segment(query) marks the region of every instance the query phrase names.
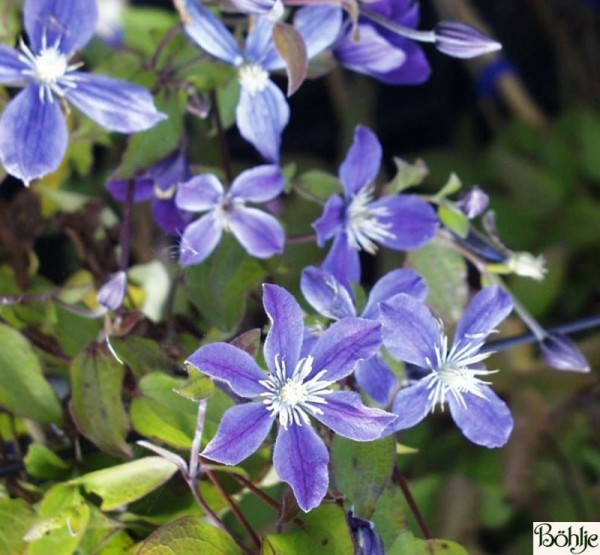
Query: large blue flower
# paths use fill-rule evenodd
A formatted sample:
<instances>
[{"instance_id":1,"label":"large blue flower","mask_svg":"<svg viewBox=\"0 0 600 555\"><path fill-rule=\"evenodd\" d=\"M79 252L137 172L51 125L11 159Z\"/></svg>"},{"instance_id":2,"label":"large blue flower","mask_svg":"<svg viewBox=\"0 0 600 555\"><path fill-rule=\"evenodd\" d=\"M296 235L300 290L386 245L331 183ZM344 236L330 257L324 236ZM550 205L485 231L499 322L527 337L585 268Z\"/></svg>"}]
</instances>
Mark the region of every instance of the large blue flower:
<instances>
[{"instance_id":1,"label":"large blue flower","mask_svg":"<svg viewBox=\"0 0 600 555\"><path fill-rule=\"evenodd\" d=\"M319 505L328 489L328 454L325 444L311 426L310 416L340 435L358 441L370 441L378 438L395 417L381 410L365 407L357 393L334 390L333 385L350 374L359 360L369 358L378 350L381 343L380 324L359 318L347 318L336 323L324 332L309 354L301 358L304 325L302 312L297 302L285 289L274 285L264 285L263 304L272 324L264 345L264 356L269 372L265 373L247 353L229 344L216 342L201 347L186 361L212 378L226 383L239 396L254 401L234 406L225 413L216 434L201 455L227 465L235 465L247 458L262 444L277 419L279 426L274 452L274 467L279 477L292 487L300 508L306 512Z\"/></svg>"},{"instance_id":2,"label":"large blue flower","mask_svg":"<svg viewBox=\"0 0 600 555\"><path fill-rule=\"evenodd\" d=\"M156 111L151 94L142 87L104 76L88 74L77 71L81 64L70 63L73 54L87 43L95 32L98 16L95 0L24 0L24 22L30 45L21 42L19 51L0 44L0 85L25 87L6 107L0 119L0 159L7 172L23 180L26 184L55 170L59 165L66 151L68 139L67 128L59 100L65 99L103 127L113 131L128 133L146 130L166 117Z\"/></svg>"},{"instance_id":3,"label":"large blue flower","mask_svg":"<svg viewBox=\"0 0 600 555\"><path fill-rule=\"evenodd\" d=\"M281 139L281 135L289 120L289 107L283 93L270 79L270 72L283 69L285 65L275 46L272 38L273 22L265 17L257 17L255 26L246 38L245 52L241 51L235 39L219 19L195 0L186 0L185 9L188 17L184 18L185 29L190 38L211 55L237 68L241 91L236 113L236 122L241 135L255 147L265 159L271 162L278 162ZM319 6L300 9L294 19L294 26L304 39L309 59L330 46L337 36L341 25L341 11L336 8Z\"/></svg>"},{"instance_id":4,"label":"large blue flower","mask_svg":"<svg viewBox=\"0 0 600 555\"><path fill-rule=\"evenodd\" d=\"M391 195L375 200L375 179L381 166L382 148L375 134L366 127L357 126L352 144L345 159L338 170L345 196L333 195L327 200L322 216L312 225L316 231L319 246L323 246L329 239L333 238L333 244L322 266L346 286L350 282L360 283L360 272L359 251L363 250L371 254L376 252L379 244L395 250L406 250L415 249L425 244L434 236L438 223L437 217L430 205L416 196L406 195Z\"/></svg>"},{"instance_id":5,"label":"large blue flower","mask_svg":"<svg viewBox=\"0 0 600 555\"><path fill-rule=\"evenodd\" d=\"M513 305L510 296L497 286L488 286L475 295L465 310L457 326L451 347L441 325L422 302L408 295L401 294L380 305L384 345L394 357L424 370L426 374L414 384L402 389L397 395L393 404L393 412L399 416L390 428L390 432L410 428L419 422L438 405L448 404L452 417L463 433L471 442L491 448L505 445L513 427L513 419L505 403L495 394L482 377L494 373L485 369L480 363L492 353L481 351L487 337L511 312Z\"/></svg>"}]
</instances>

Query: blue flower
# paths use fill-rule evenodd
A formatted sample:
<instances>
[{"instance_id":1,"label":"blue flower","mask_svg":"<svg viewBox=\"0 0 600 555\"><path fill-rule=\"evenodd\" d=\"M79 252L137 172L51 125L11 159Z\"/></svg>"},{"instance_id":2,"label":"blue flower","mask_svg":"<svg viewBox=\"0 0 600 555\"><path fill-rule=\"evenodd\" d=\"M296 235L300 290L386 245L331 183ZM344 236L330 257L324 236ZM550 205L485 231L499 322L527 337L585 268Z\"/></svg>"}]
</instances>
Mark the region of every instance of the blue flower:
<instances>
[{"instance_id":1,"label":"blue flower","mask_svg":"<svg viewBox=\"0 0 600 555\"><path fill-rule=\"evenodd\" d=\"M360 270L359 251L363 250L374 255L380 244L395 250L408 250L418 248L431 240L437 229L438 221L435 212L429 204L415 196L405 195L391 195L375 200L375 179L381 166L382 148L375 134L366 127L357 126L354 135L354 141L339 169L339 175L345 196L333 195L327 200L322 216L313 224L319 246L323 246L329 239L333 238L333 244L323 264L323 268L329 271L342 283L347 286L348 282L360 283Z\"/></svg>"},{"instance_id":2,"label":"blue flower","mask_svg":"<svg viewBox=\"0 0 600 555\"><path fill-rule=\"evenodd\" d=\"M278 166L274 165L262 165L243 172L236 178L227 193L218 178L211 174L203 174L193 178L179 186L175 201L178 208L192 212L207 212L201 218L186 227L181 237L179 263L183 266L199 264L207 258L217 246L224 231L231 231L236 238L250 255L259 258L268 258L283 251L285 238L283 229L275 217L263 211L245 206L247 202L262 203L274 199L283 191L284 179Z\"/></svg>"},{"instance_id":3,"label":"blue flower","mask_svg":"<svg viewBox=\"0 0 600 555\"><path fill-rule=\"evenodd\" d=\"M328 451L323 441L311 426L311 416L341 436L358 441L376 440L395 417L381 410L365 407L356 393L334 390L333 385L350 374L359 360L371 357L381 345L380 324L359 318L347 318L332 325L321 337L307 356L301 357L304 325L302 312L297 302L285 289L274 285L263 285L263 306L272 323L264 347L264 356L269 372L265 373L245 351L226 343L213 343L201 347L186 361L203 373L226 384L240 397L255 400L232 407L224 415L216 434L202 453L204 457L229 465L236 465L256 451L266 438L275 420L280 424L274 450L274 467L280 479L290 485L301 509L306 512L319 505L328 489Z\"/></svg>"},{"instance_id":4,"label":"blue flower","mask_svg":"<svg viewBox=\"0 0 600 555\"><path fill-rule=\"evenodd\" d=\"M57 169L67 149L68 135L60 100L66 100L102 126L113 131L128 133L146 130L166 117L156 110L151 95L142 87L108 77L78 72L80 64L71 64L73 53L83 47L95 32L98 15L95 0L24 0L24 21L30 45L21 42L19 51L0 44L0 85L25 87L6 107L0 119L0 159L7 172L23 180L26 184Z\"/></svg>"},{"instance_id":5,"label":"blue flower","mask_svg":"<svg viewBox=\"0 0 600 555\"><path fill-rule=\"evenodd\" d=\"M303 271L301 279L301 289L305 298L320 314L335 320L356 316L356 309L350 293L331 273L317 267L308 267ZM369 295L361 317L370 320L378 321L380 316L379 303L387 301L400 293L410 295L422 301L427 296L427 286L421 277L410 268L391 271L375 283ZM397 385L397 379L379 353L370 358L359 363L354 374L357 384L374 400L382 404L387 404L392 390ZM309 336L309 344L314 339Z\"/></svg>"},{"instance_id":6,"label":"blue flower","mask_svg":"<svg viewBox=\"0 0 600 555\"><path fill-rule=\"evenodd\" d=\"M489 286L480 291L470 302L458 323L452 345L448 346L448 339L441 325L422 302L408 295L401 294L380 305L384 345L395 358L425 370L425 375L413 385L409 385L398 393L393 403L393 412L399 416L390 428L389 433L414 426L439 405L443 407L448 404L452 417L463 433L471 442L490 448L499 447L505 444L513 428L513 420L507 406L491 389L482 377L494 373L485 369L480 363L492 353L481 351L486 338L511 312L513 305L510 296L497 286Z\"/></svg>"},{"instance_id":7,"label":"blue flower","mask_svg":"<svg viewBox=\"0 0 600 555\"><path fill-rule=\"evenodd\" d=\"M186 0L184 22L185 30L192 40L208 53L237 69L241 91L236 113L236 122L241 135L256 148L268 162L278 162L282 132L289 121L289 107L283 93L270 79L270 72L283 69L285 65L275 46L272 38L273 22L265 17L258 17L253 29L246 38L245 51L241 51L235 39L219 19L206 8L194 0ZM293 25L304 39L309 59L328 47L337 36L341 22L341 10L324 7L312 7L298 10Z\"/></svg>"}]
</instances>

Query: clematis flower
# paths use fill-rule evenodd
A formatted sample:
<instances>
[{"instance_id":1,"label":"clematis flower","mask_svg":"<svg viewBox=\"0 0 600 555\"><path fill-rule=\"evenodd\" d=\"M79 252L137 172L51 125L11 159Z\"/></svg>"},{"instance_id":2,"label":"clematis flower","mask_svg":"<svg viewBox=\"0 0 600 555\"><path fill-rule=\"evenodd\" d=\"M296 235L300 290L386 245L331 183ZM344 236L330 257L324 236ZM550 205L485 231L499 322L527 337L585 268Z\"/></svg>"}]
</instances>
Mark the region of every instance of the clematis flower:
<instances>
[{"instance_id":1,"label":"clematis flower","mask_svg":"<svg viewBox=\"0 0 600 555\"><path fill-rule=\"evenodd\" d=\"M272 36L274 22L265 17L258 17L254 27L246 39L244 53L240 48L232 35L218 18L195 0L185 0L184 28L189 37L206 52L237 69L239 82L241 86L240 96L236 111L236 122L241 135L256 148L268 162L278 162L282 132L289 121L289 107L283 93L270 79L269 72L284 69L285 63L277 51ZM304 39L309 59L327 48L336 39L341 23L341 12L335 8L327 18L322 17L325 12L330 13L330 8L317 6L300 9L295 15L294 26Z\"/></svg>"},{"instance_id":2,"label":"clematis flower","mask_svg":"<svg viewBox=\"0 0 600 555\"><path fill-rule=\"evenodd\" d=\"M301 290L305 298L320 314L335 320L356 316L356 308L349 291L328 271L314 267L308 267L303 272L301 278ZM377 321L380 317L379 303L386 301L401 293L406 294L423 301L427 294L427 287L424 281L415 271L408 269L392 270L375 283L369 295L361 317L365 319ZM377 353L372 357L359 363L354 374L357 383L371 398L382 404L387 404L391 392L397 383L397 379L381 355Z\"/></svg>"},{"instance_id":3,"label":"clematis flower","mask_svg":"<svg viewBox=\"0 0 600 555\"><path fill-rule=\"evenodd\" d=\"M354 135L354 141L339 169L339 175L345 196L333 195L327 200L322 216L312 225L316 232L318 245L322 247L328 240L333 238L332 246L323 263L323 268L329 271L349 289L348 282L360 283L360 271L359 250L375 254L380 244L395 250L409 250L421 247L434 236L438 223L437 217L432 207L424 201L415 196L405 195L389 195L374 201L375 190L374 183L381 164L382 151L380 143L374 133L366 127L357 126Z\"/></svg>"},{"instance_id":4,"label":"clematis flower","mask_svg":"<svg viewBox=\"0 0 600 555\"><path fill-rule=\"evenodd\" d=\"M393 402L393 412L399 416L390 428L389 433L412 427L422 420L439 405L443 407L448 404L452 417L465 436L474 443L490 448L499 447L505 444L513 428L513 420L507 406L492 390L482 378L495 372L486 370L480 363L492 353L481 351L485 340L498 324L508 316L513 306L510 296L496 286L489 286L480 291L470 302L458 323L452 346L448 346L448 339L441 325L422 302L408 295L401 294L380 305L384 345L395 358L414 365L427 371L424 377L399 392Z\"/></svg>"},{"instance_id":5,"label":"clematis flower","mask_svg":"<svg viewBox=\"0 0 600 555\"><path fill-rule=\"evenodd\" d=\"M63 158L67 148L68 136L65 118L61 109L62 100L66 100L102 126L113 131L128 133L146 130L165 118L164 114L157 112L150 93L142 87L108 77L78 72L80 65L71 63L72 55L87 43L95 32L98 15L95 0L24 0L24 22L29 40L29 47L22 41L18 51L0 44L0 85L25 88L5 108L0 119L0 160L7 172L23 180L26 184L55 170Z\"/></svg>"},{"instance_id":6,"label":"clematis flower","mask_svg":"<svg viewBox=\"0 0 600 555\"><path fill-rule=\"evenodd\" d=\"M263 288L263 304L271 323L264 347L264 356L268 369L268 374L261 370L251 356L238 348L226 343L213 343L201 347L186 361L211 378L224 382L238 395L253 401L235 406L225 413L216 434L201 454L205 457L227 465L235 465L247 458L262 444L277 419L279 426L274 451L274 467L280 479L290 485L301 509L307 512L320 504L328 489L328 451L323 441L311 426L311 416L341 436L358 441L370 441L378 438L395 417L381 410L365 407L356 393L334 390L332 385L350 374L359 360L371 357L381 345L380 324L359 318L347 318L332 325L321 337L308 355L300 359L304 328L302 311L290 293L278 286L266 284Z\"/></svg>"},{"instance_id":7,"label":"clematis flower","mask_svg":"<svg viewBox=\"0 0 600 555\"><path fill-rule=\"evenodd\" d=\"M190 168L184 154L181 150L177 150L134 179L133 202L152 201L152 211L153 217L159 228L167 234L173 235L182 231L192 218L192 213L180 210L175 203L175 198L179 184L188 180L192 177ZM120 202L125 202L127 194L128 180L112 179L106 183L106 188L114 199Z\"/></svg>"},{"instance_id":8,"label":"clematis flower","mask_svg":"<svg viewBox=\"0 0 600 555\"><path fill-rule=\"evenodd\" d=\"M272 200L283 191L284 179L278 166L272 165L262 165L243 172L235 179L230 189L226 192L217 177L211 174L199 175L180 185L176 195L176 204L180 209L192 212L207 212L201 218L186 227L181 237L179 262L183 267L200 263L208 257L216 247L220 240L224 231L231 231L247 252L256 258L268 258L283 251L285 238L283 229L275 217L260 210L246 206L247 202L262 203Z\"/></svg>"},{"instance_id":9,"label":"clematis flower","mask_svg":"<svg viewBox=\"0 0 600 555\"><path fill-rule=\"evenodd\" d=\"M351 70L368 75L384 83L395 85L420 84L427 80L432 72L422 49L417 43L374 23L371 19L361 16L357 28L359 40L355 41L355 32L350 21L346 21L344 29L333 50L334 55L340 64ZM401 25L409 29L415 29L419 24L419 4L413 0L380 0L367 3L369 9L390 21Z\"/></svg>"}]
</instances>

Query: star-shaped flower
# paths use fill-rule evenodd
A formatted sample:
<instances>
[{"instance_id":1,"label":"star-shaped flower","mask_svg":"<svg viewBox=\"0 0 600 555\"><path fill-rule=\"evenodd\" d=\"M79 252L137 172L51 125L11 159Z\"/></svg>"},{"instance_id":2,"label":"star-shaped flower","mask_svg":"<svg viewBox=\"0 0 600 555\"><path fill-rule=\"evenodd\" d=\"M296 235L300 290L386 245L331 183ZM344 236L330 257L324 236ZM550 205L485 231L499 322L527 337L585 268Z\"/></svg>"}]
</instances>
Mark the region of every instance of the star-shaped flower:
<instances>
[{"instance_id":1,"label":"star-shaped flower","mask_svg":"<svg viewBox=\"0 0 600 555\"><path fill-rule=\"evenodd\" d=\"M513 428L513 419L505 403L488 387L489 383L481 378L495 372L486 370L481 364L492 352L481 352L486 338L511 312L513 305L510 296L497 286L489 286L480 291L470 302L458 323L451 347L441 325L422 302L410 296L401 294L380 305L384 344L394 357L424 370L426 374L413 385L409 385L398 393L393 403L393 412L399 416L390 428L390 432L410 428L419 422L438 405L443 407L448 404L452 417L463 433L471 442L490 448L499 447L505 444Z\"/></svg>"},{"instance_id":2,"label":"star-shaped flower","mask_svg":"<svg viewBox=\"0 0 600 555\"><path fill-rule=\"evenodd\" d=\"M323 441L311 426L311 417L340 435L358 441L376 440L395 417L381 410L365 407L357 393L334 390L334 384L351 373L358 361L372 356L381 345L380 324L359 318L347 318L332 325L320 338L310 353L301 358L304 325L302 312L297 302L285 289L274 285L263 285L263 304L272 324L264 345L264 356L269 372L265 373L247 353L229 344L215 343L202 346L186 361L211 378L225 382L237 395L253 401L235 406L225 413L215 436L208 444L201 455L226 465L235 465L247 458L261 445L276 421L280 424L274 450L274 467L280 479L290 485L301 508L306 512L319 505L328 489L328 451Z\"/></svg>"},{"instance_id":3,"label":"star-shaped flower","mask_svg":"<svg viewBox=\"0 0 600 555\"><path fill-rule=\"evenodd\" d=\"M90 40L96 29L98 14L95 0L24 0L24 22L30 45L20 42L19 51L0 44L0 85L25 88L5 108L0 119L0 160L7 172L23 180L26 184L57 169L66 152L68 140L67 128L60 101L66 100L103 127L122 133L131 133L146 130L165 118L164 114L157 112L150 93L142 87L121 80L77 71L81 64L70 62L74 52L80 49Z\"/></svg>"}]
</instances>

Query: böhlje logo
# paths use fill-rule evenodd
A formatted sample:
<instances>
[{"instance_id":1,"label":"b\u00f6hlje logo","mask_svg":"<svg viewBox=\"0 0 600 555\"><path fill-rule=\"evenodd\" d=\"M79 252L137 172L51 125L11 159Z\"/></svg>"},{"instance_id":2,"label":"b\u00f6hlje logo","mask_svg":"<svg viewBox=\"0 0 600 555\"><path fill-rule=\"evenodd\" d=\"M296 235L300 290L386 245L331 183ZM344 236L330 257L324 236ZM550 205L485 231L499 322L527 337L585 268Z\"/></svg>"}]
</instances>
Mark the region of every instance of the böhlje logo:
<instances>
[{"instance_id":1,"label":"b\u00f6hlje logo","mask_svg":"<svg viewBox=\"0 0 600 555\"><path fill-rule=\"evenodd\" d=\"M600 522L533 522L533 555L600 555Z\"/></svg>"}]
</instances>

